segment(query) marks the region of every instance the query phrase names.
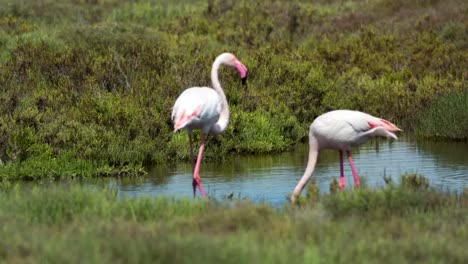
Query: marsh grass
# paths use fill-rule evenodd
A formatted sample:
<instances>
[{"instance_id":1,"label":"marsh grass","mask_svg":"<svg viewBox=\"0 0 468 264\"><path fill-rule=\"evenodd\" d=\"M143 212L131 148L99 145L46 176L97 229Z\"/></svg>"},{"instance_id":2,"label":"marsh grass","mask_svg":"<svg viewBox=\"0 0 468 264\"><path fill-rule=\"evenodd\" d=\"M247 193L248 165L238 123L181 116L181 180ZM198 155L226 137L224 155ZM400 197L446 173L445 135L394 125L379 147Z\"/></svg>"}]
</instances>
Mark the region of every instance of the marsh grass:
<instances>
[{"instance_id":1,"label":"marsh grass","mask_svg":"<svg viewBox=\"0 0 468 264\"><path fill-rule=\"evenodd\" d=\"M417 132L422 137L435 137L441 139L452 139L463 140L468 138L468 90L463 92L453 92L436 100L429 108L422 113Z\"/></svg>"},{"instance_id":2,"label":"marsh grass","mask_svg":"<svg viewBox=\"0 0 468 264\"><path fill-rule=\"evenodd\" d=\"M468 257L466 251L468 211L468 193L454 194L438 192L430 188L421 188L422 177L417 175L405 175L400 184L374 190L363 188L319 196L309 194L302 206L285 206L277 210L265 204L253 204L247 201L209 201L146 197L121 197L113 188L83 186L76 183L26 186L18 184L3 184L0 193L0 234L4 239L0 240L0 260L7 262L36 262L40 260L55 263L66 261L73 263L83 262L92 263L128 262L149 263L217 263L221 261L229 263L280 263L301 262L314 263L323 262L343 263L351 261L392 263L437 262L462 263Z\"/></svg>"},{"instance_id":3,"label":"marsh grass","mask_svg":"<svg viewBox=\"0 0 468 264\"><path fill-rule=\"evenodd\" d=\"M0 166L0 178L22 178L29 167L33 178L48 177L53 173L48 167L67 175L100 175L102 170L117 171L149 164L188 160L187 136L172 134L170 116L171 108L177 96L187 87L209 85L210 67L216 54L227 51L235 53L249 68L249 87L242 87L232 71L223 68L220 74L231 109L231 122L226 132L210 141L205 158L216 159L239 153L268 153L282 151L306 137L308 124L325 111L342 108L361 110L390 120L407 131L415 129L422 113L439 97L463 89L466 78L466 9L466 1L451 0L445 1L320 1L316 2L255 0L225 1L165 1L70 1L22 1L0 0L0 133L0 159L8 166ZM427 137L441 134L428 125L419 128ZM453 129L442 136L451 138L467 137ZM435 124L436 115L429 114L422 118L428 124ZM67 160L59 169L54 160Z\"/></svg>"},{"instance_id":4,"label":"marsh grass","mask_svg":"<svg viewBox=\"0 0 468 264\"><path fill-rule=\"evenodd\" d=\"M110 166L106 163L100 162L95 162L88 160L67 159L63 157L50 157L46 159L32 158L23 162L13 163L8 163L2 166L2 180L24 180L26 181L42 179L52 179L54 180L93 177L139 176L147 173L141 165L136 165Z\"/></svg>"}]
</instances>

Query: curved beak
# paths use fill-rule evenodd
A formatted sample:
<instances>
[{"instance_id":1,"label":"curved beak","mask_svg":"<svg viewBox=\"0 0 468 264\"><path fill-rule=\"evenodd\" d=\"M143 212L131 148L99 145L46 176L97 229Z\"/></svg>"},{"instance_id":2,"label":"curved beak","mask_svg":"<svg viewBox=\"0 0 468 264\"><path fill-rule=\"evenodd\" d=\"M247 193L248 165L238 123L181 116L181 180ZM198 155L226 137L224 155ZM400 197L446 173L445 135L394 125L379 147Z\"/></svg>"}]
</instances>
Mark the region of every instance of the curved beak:
<instances>
[{"instance_id":1,"label":"curved beak","mask_svg":"<svg viewBox=\"0 0 468 264\"><path fill-rule=\"evenodd\" d=\"M239 60L237 60L234 62L234 66L236 70L239 74L241 78L242 82L242 84L246 84L247 76L247 70L246 66L242 64Z\"/></svg>"}]
</instances>

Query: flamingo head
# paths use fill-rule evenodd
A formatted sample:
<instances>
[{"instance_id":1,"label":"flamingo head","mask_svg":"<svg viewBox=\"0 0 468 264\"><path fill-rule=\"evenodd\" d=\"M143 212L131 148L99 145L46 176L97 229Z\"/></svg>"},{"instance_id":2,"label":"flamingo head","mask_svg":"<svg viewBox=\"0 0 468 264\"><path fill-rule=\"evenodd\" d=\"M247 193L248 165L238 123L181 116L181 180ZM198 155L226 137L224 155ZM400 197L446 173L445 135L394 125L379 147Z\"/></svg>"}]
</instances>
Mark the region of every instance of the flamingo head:
<instances>
[{"instance_id":1,"label":"flamingo head","mask_svg":"<svg viewBox=\"0 0 468 264\"><path fill-rule=\"evenodd\" d=\"M224 64L225 64L234 68L238 73L242 81L242 84L246 84L247 76L247 71L248 71L245 65L236 58L233 54L229 53L224 53Z\"/></svg>"},{"instance_id":2,"label":"flamingo head","mask_svg":"<svg viewBox=\"0 0 468 264\"><path fill-rule=\"evenodd\" d=\"M242 81L243 86L244 85L246 84L247 76L247 70L246 66L242 64L239 60L236 59L235 62L235 66L234 66L236 70L239 74L240 77Z\"/></svg>"}]
</instances>

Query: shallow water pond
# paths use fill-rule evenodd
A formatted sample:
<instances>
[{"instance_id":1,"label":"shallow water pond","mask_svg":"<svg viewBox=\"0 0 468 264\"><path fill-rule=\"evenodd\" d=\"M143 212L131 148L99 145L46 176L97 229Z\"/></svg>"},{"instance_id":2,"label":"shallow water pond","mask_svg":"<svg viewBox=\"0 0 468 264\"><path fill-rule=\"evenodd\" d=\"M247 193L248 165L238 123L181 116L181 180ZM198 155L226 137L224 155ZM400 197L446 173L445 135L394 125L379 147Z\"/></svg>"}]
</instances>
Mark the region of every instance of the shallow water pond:
<instances>
[{"instance_id":1,"label":"shallow water pond","mask_svg":"<svg viewBox=\"0 0 468 264\"><path fill-rule=\"evenodd\" d=\"M468 187L468 142L440 142L416 141L409 138L404 138L395 141L373 140L353 151L353 157L360 179L365 178L367 185L375 187L384 185L383 176L391 177L394 182L398 182L400 175L406 173L416 173L426 176L429 180L431 185L444 190L460 192L463 188ZM208 195L221 198L231 195L237 198L247 198L256 202L264 201L276 206L287 202L286 198L291 192L303 174L307 158L308 144L301 144L289 152L272 155L237 156L222 162L211 162L202 163L201 174L203 186ZM147 176L136 178L111 179L109 184L116 187L120 195L152 195L156 196L160 195L176 197L192 197L191 166L187 161L171 165L160 165L152 168ZM319 185L321 192L328 192L332 177L339 178L339 157L337 151L325 150L319 154L317 166L312 177ZM349 166L345 158L345 166L346 188L352 188L354 184ZM208 146L206 151L210 151Z\"/></svg>"}]
</instances>

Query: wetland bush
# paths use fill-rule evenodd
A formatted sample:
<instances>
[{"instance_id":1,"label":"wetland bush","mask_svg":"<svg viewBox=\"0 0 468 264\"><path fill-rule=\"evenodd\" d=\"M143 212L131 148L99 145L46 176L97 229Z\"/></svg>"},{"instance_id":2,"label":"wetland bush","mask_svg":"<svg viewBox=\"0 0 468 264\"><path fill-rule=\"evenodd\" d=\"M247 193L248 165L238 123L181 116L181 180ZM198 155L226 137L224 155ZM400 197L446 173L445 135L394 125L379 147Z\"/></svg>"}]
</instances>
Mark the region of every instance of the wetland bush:
<instances>
[{"instance_id":1,"label":"wetland bush","mask_svg":"<svg viewBox=\"0 0 468 264\"><path fill-rule=\"evenodd\" d=\"M436 137L442 139L451 139L464 140L468 139L468 90L463 92L453 92L439 98L428 108L424 110L419 121L417 132L421 137Z\"/></svg>"},{"instance_id":2,"label":"wetland bush","mask_svg":"<svg viewBox=\"0 0 468 264\"><path fill-rule=\"evenodd\" d=\"M206 159L214 159L234 153L264 153L281 151L306 138L308 125L321 113L338 108L356 109L387 118L409 132L417 127L427 137L441 134L429 125L442 116L428 113L430 108L440 108L435 100L466 88L467 36L466 24L467 4L463 1L396 1L325 1L315 2L258 0L254 1L119 1L0 1L0 62L0 158L7 166L0 166L0 177L23 178L25 168L37 168L34 178L50 176L57 160L67 159L67 166L74 169L57 169L67 177L97 174L101 167L115 171L132 169L139 170L145 165L188 159L187 135L172 133L170 117L171 108L177 96L187 87L210 85L209 72L214 57L221 52L232 51L249 67L249 85L243 88L230 70L222 69L220 75L231 109L231 123L225 133L212 139L206 153ZM466 138L462 128L448 131L443 137ZM461 115L456 107L451 112Z\"/></svg>"}]
</instances>

